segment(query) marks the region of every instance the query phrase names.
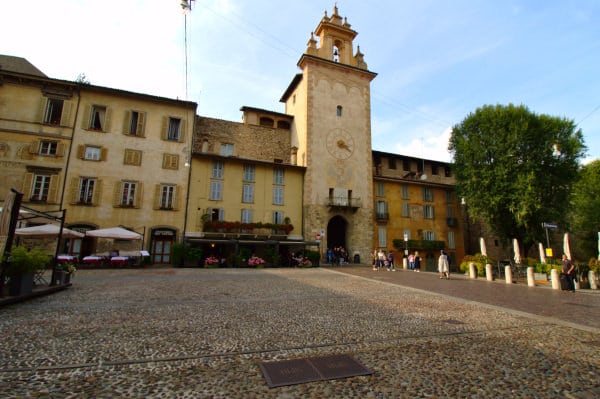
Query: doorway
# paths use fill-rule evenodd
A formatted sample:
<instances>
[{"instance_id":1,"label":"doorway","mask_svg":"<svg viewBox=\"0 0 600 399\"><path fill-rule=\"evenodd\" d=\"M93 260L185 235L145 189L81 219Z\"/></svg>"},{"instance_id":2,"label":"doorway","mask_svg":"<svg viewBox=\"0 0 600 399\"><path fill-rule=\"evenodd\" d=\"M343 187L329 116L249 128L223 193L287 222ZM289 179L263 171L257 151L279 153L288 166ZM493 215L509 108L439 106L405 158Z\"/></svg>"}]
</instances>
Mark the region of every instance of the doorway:
<instances>
[{"instance_id":1,"label":"doorway","mask_svg":"<svg viewBox=\"0 0 600 399\"><path fill-rule=\"evenodd\" d=\"M342 247L348 251L346 243L347 221L342 217L338 215L331 218L328 224L327 229L327 247L332 249L336 247Z\"/></svg>"}]
</instances>

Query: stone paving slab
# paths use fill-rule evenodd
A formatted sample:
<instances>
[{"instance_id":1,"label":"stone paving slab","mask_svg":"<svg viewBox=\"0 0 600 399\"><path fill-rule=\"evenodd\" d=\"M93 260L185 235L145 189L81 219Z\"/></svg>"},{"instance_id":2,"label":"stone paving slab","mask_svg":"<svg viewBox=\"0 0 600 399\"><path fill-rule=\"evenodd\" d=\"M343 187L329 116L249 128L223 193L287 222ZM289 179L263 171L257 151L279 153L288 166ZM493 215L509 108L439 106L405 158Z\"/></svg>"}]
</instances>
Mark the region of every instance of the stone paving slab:
<instances>
[{"instance_id":1,"label":"stone paving slab","mask_svg":"<svg viewBox=\"0 0 600 399\"><path fill-rule=\"evenodd\" d=\"M0 396L10 398L379 398L447 397L586 398L600 391L600 348L597 333L536 319L444 295L434 295L395 284L317 269L160 269L79 271L69 290L0 309ZM259 367L260 362L348 353L375 373L370 375L269 389Z\"/></svg>"}]
</instances>

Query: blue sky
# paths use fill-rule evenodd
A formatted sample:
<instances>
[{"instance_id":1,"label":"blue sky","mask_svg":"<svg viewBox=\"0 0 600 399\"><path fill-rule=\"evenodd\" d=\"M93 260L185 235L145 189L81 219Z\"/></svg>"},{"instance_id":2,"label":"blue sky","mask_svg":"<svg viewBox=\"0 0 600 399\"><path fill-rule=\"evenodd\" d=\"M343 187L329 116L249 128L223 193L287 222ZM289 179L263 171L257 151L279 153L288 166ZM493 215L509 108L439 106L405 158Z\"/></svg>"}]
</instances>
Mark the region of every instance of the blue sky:
<instances>
[{"instance_id":1,"label":"blue sky","mask_svg":"<svg viewBox=\"0 0 600 399\"><path fill-rule=\"evenodd\" d=\"M355 44L360 46L370 70L379 74L372 83L372 149L446 161L451 161L447 146L450 129L483 104L524 104L533 112L572 119L582 129L588 149L586 161L600 157L600 3L596 0L419 0L337 0L339 11L358 33ZM195 0L191 13L184 18L179 0L12 0L1 4L0 53L24 57L52 78L74 80L83 72L92 84L175 98L197 101L199 115L241 122L241 105L285 112L280 98L298 69L296 65L309 38L325 11L330 15L335 1ZM187 37L187 91L185 81L185 41Z\"/></svg>"}]
</instances>

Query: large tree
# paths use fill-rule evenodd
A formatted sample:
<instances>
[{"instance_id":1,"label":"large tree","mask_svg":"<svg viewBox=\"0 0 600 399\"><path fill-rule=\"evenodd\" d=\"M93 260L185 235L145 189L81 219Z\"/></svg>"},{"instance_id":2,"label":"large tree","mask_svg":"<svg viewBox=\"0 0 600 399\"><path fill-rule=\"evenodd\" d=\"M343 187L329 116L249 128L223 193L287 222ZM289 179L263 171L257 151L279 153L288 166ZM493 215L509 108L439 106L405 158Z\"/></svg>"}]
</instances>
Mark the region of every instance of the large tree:
<instances>
[{"instance_id":1,"label":"large tree","mask_svg":"<svg viewBox=\"0 0 600 399\"><path fill-rule=\"evenodd\" d=\"M536 241L542 241L544 234L541 224L546 221L565 226L570 192L578 172L578 159L586 152L582 134L572 120L533 113L526 106L487 105L480 108L453 127L449 147L454 159L458 193L465 199L469 214L484 221L498 237L506 243L512 238L518 238L526 252Z\"/></svg>"},{"instance_id":2,"label":"large tree","mask_svg":"<svg viewBox=\"0 0 600 399\"><path fill-rule=\"evenodd\" d=\"M600 232L600 160L596 160L589 164L582 167L580 171L580 177L573 189L573 194L571 198L570 219L576 258L587 261L591 258L598 256L598 232Z\"/></svg>"}]
</instances>

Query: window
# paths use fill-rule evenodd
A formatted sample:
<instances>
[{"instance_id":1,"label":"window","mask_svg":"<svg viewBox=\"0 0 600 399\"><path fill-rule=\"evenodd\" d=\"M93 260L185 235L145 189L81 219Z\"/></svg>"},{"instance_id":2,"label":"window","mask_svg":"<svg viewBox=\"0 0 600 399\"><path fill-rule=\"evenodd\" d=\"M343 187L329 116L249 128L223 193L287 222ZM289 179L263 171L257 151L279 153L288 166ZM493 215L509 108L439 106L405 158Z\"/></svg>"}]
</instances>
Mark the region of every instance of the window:
<instances>
[{"instance_id":1,"label":"window","mask_svg":"<svg viewBox=\"0 0 600 399\"><path fill-rule=\"evenodd\" d=\"M284 183L284 170L281 168L275 168L274 171L274 184L281 185L285 184Z\"/></svg>"},{"instance_id":2,"label":"window","mask_svg":"<svg viewBox=\"0 0 600 399\"><path fill-rule=\"evenodd\" d=\"M439 166L437 164L433 164L431 165L432 175L438 175L439 173Z\"/></svg>"},{"instance_id":3,"label":"window","mask_svg":"<svg viewBox=\"0 0 600 399\"><path fill-rule=\"evenodd\" d=\"M409 241L411 238L411 231L408 229L407 229L403 231L403 239L405 235Z\"/></svg>"},{"instance_id":4,"label":"window","mask_svg":"<svg viewBox=\"0 0 600 399\"><path fill-rule=\"evenodd\" d=\"M343 108L340 104L339 106L338 104L336 112L338 117L341 117L343 114Z\"/></svg>"},{"instance_id":5,"label":"window","mask_svg":"<svg viewBox=\"0 0 600 399\"><path fill-rule=\"evenodd\" d=\"M160 209L167 209L169 210L174 209L175 192L176 188L175 185L170 185L164 184L160 186Z\"/></svg>"},{"instance_id":6,"label":"window","mask_svg":"<svg viewBox=\"0 0 600 399\"><path fill-rule=\"evenodd\" d=\"M221 161L213 161L212 166L211 174L211 178L216 179L223 179L224 173L224 163Z\"/></svg>"},{"instance_id":7,"label":"window","mask_svg":"<svg viewBox=\"0 0 600 399\"><path fill-rule=\"evenodd\" d=\"M253 217L253 213L251 209L242 209L241 218L241 222L244 223L252 223Z\"/></svg>"},{"instance_id":8,"label":"window","mask_svg":"<svg viewBox=\"0 0 600 399\"><path fill-rule=\"evenodd\" d=\"M58 142L56 141L52 141L42 140L41 142L40 140L39 153L41 155L45 155L49 156L56 155L57 153Z\"/></svg>"},{"instance_id":9,"label":"window","mask_svg":"<svg viewBox=\"0 0 600 399\"><path fill-rule=\"evenodd\" d=\"M91 109L90 119L89 124L89 129L91 130L104 131L106 127L105 125L106 113L106 107L103 106L93 105Z\"/></svg>"},{"instance_id":10,"label":"window","mask_svg":"<svg viewBox=\"0 0 600 399\"><path fill-rule=\"evenodd\" d=\"M220 155L225 156L232 156L234 147L233 144L227 143L223 143L225 144L221 144L220 149Z\"/></svg>"},{"instance_id":11,"label":"window","mask_svg":"<svg viewBox=\"0 0 600 399\"><path fill-rule=\"evenodd\" d=\"M444 173L445 177L451 177L451 170L449 166L445 166L444 169Z\"/></svg>"},{"instance_id":12,"label":"window","mask_svg":"<svg viewBox=\"0 0 600 399\"><path fill-rule=\"evenodd\" d=\"M56 125L60 125L63 108L64 100L58 99L48 98L44 115L44 123L49 124Z\"/></svg>"},{"instance_id":13,"label":"window","mask_svg":"<svg viewBox=\"0 0 600 399\"><path fill-rule=\"evenodd\" d=\"M433 241L436 239L435 236L435 232L433 231L423 231L423 239L427 241Z\"/></svg>"},{"instance_id":14,"label":"window","mask_svg":"<svg viewBox=\"0 0 600 399\"><path fill-rule=\"evenodd\" d=\"M407 184L403 184L402 187L402 199L409 199L409 186Z\"/></svg>"},{"instance_id":15,"label":"window","mask_svg":"<svg viewBox=\"0 0 600 399\"><path fill-rule=\"evenodd\" d=\"M124 164L129 165L140 166L142 161L142 151L138 150L129 149L125 149L124 158Z\"/></svg>"},{"instance_id":16,"label":"window","mask_svg":"<svg viewBox=\"0 0 600 399\"><path fill-rule=\"evenodd\" d=\"M434 206L432 205L425 205L423 206L424 218L429 219L434 219Z\"/></svg>"},{"instance_id":17,"label":"window","mask_svg":"<svg viewBox=\"0 0 600 399\"><path fill-rule=\"evenodd\" d=\"M407 159L403 159L403 169L404 171L408 171L412 170L410 168L410 161Z\"/></svg>"},{"instance_id":18,"label":"window","mask_svg":"<svg viewBox=\"0 0 600 399\"><path fill-rule=\"evenodd\" d=\"M222 181L211 181L210 184L210 200L222 200L223 183Z\"/></svg>"},{"instance_id":19,"label":"window","mask_svg":"<svg viewBox=\"0 0 600 399\"><path fill-rule=\"evenodd\" d=\"M243 184L243 195L242 202L245 203L253 203L254 201L254 185L252 184Z\"/></svg>"},{"instance_id":20,"label":"window","mask_svg":"<svg viewBox=\"0 0 600 399\"><path fill-rule=\"evenodd\" d=\"M448 231L448 248L451 249L455 249L456 247L454 231Z\"/></svg>"},{"instance_id":21,"label":"window","mask_svg":"<svg viewBox=\"0 0 600 399\"><path fill-rule=\"evenodd\" d=\"M224 210L221 208L210 208L208 209L208 213L210 216L210 220L213 221L223 221L224 219Z\"/></svg>"},{"instance_id":22,"label":"window","mask_svg":"<svg viewBox=\"0 0 600 399\"><path fill-rule=\"evenodd\" d=\"M447 218L454 218L455 216L454 207L452 205L448 205L447 208Z\"/></svg>"},{"instance_id":23,"label":"window","mask_svg":"<svg viewBox=\"0 0 600 399\"><path fill-rule=\"evenodd\" d=\"M448 190L447 192L446 190L446 202L450 204L456 202L456 193L457 192Z\"/></svg>"},{"instance_id":24,"label":"window","mask_svg":"<svg viewBox=\"0 0 600 399\"><path fill-rule=\"evenodd\" d=\"M385 195L385 191L384 189L385 187L383 182L377 182L376 189L376 196L380 197L384 197Z\"/></svg>"},{"instance_id":25,"label":"window","mask_svg":"<svg viewBox=\"0 0 600 399\"><path fill-rule=\"evenodd\" d=\"M410 216L410 204L406 202L403 202L402 205L402 217L407 218L411 217Z\"/></svg>"},{"instance_id":26,"label":"window","mask_svg":"<svg viewBox=\"0 0 600 399\"><path fill-rule=\"evenodd\" d=\"M387 246L387 232L385 227L381 226L378 229L378 246L384 248L388 247Z\"/></svg>"},{"instance_id":27,"label":"window","mask_svg":"<svg viewBox=\"0 0 600 399\"><path fill-rule=\"evenodd\" d=\"M51 176L49 175L36 174L34 177L31 195L30 197L32 201L47 201L48 197L49 190L50 188Z\"/></svg>"},{"instance_id":28,"label":"window","mask_svg":"<svg viewBox=\"0 0 600 399\"><path fill-rule=\"evenodd\" d=\"M145 113L136 111L130 111L127 113L128 117L126 119L126 126L125 133L134 136L144 137L144 133Z\"/></svg>"},{"instance_id":29,"label":"window","mask_svg":"<svg viewBox=\"0 0 600 399\"><path fill-rule=\"evenodd\" d=\"M121 187L120 206L127 207L134 207L136 204L136 200L137 182L122 182Z\"/></svg>"},{"instance_id":30,"label":"window","mask_svg":"<svg viewBox=\"0 0 600 399\"><path fill-rule=\"evenodd\" d=\"M181 119L179 118L170 117L168 121L167 140L172 141L179 141L180 137Z\"/></svg>"},{"instance_id":31,"label":"window","mask_svg":"<svg viewBox=\"0 0 600 399\"><path fill-rule=\"evenodd\" d=\"M272 218L274 224L283 224L284 222L284 215L282 211L274 211L272 215L273 216L273 220Z\"/></svg>"},{"instance_id":32,"label":"window","mask_svg":"<svg viewBox=\"0 0 600 399\"><path fill-rule=\"evenodd\" d=\"M433 189L430 187L423 187L423 201L432 202L434 199Z\"/></svg>"},{"instance_id":33,"label":"window","mask_svg":"<svg viewBox=\"0 0 600 399\"><path fill-rule=\"evenodd\" d=\"M77 202L81 204L92 204L94 197L94 192L96 185L96 178L81 177L80 180Z\"/></svg>"},{"instance_id":34,"label":"window","mask_svg":"<svg viewBox=\"0 0 600 399\"><path fill-rule=\"evenodd\" d=\"M86 160L90 160L99 161L101 158L101 147L87 146L85 148L84 159Z\"/></svg>"},{"instance_id":35,"label":"window","mask_svg":"<svg viewBox=\"0 0 600 399\"><path fill-rule=\"evenodd\" d=\"M283 205L284 203L283 196L284 198L284 188L281 186L274 186L273 189L273 204L278 205Z\"/></svg>"},{"instance_id":36,"label":"window","mask_svg":"<svg viewBox=\"0 0 600 399\"><path fill-rule=\"evenodd\" d=\"M177 154L165 154L167 153L163 154L163 159L162 168L164 169L168 169L177 170L179 166L179 155Z\"/></svg>"},{"instance_id":37,"label":"window","mask_svg":"<svg viewBox=\"0 0 600 399\"><path fill-rule=\"evenodd\" d=\"M254 182L255 176L255 166L253 165L245 164L243 168L243 181L248 182Z\"/></svg>"},{"instance_id":38,"label":"window","mask_svg":"<svg viewBox=\"0 0 600 399\"><path fill-rule=\"evenodd\" d=\"M395 170L396 168L396 159L394 158L389 158L388 161L388 166L390 170Z\"/></svg>"},{"instance_id":39,"label":"window","mask_svg":"<svg viewBox=\"0 0 600 399\"><path fill-rule=\"evenodd\" d=\"M388 219L388 206L387 202L383 201L377 201L376 204L376 218L379 219Z\"/></svg>"}]
</instances>

